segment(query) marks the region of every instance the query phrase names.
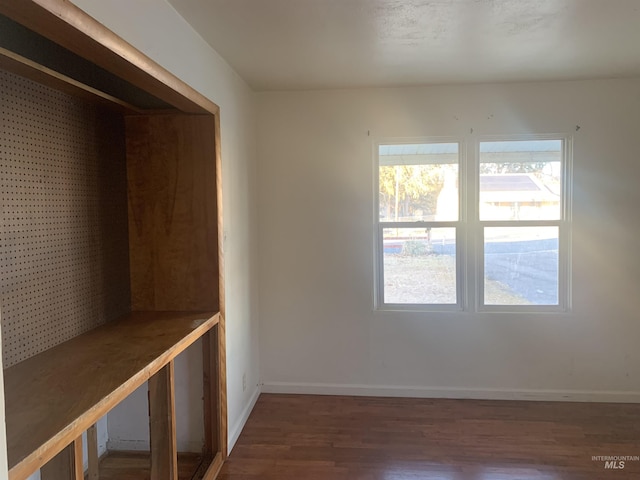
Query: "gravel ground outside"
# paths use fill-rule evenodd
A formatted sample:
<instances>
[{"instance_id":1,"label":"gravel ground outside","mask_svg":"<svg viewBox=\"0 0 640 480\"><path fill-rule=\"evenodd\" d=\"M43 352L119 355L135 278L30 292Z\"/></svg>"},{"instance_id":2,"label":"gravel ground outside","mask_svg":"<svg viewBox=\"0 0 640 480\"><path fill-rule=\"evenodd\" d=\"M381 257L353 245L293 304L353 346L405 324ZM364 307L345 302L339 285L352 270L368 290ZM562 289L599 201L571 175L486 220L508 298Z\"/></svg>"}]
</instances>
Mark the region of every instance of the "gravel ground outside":
<instances>
[{"instance_id":1,"label":"gravel ground outside","mask_svg":"<svg viewBox=\"0 0 640 480\"><path fill-rule=\"evenodd\" d=\"M456 285L455 258L450 255L444 255L432 254L416 256L410 256L395 254L384 254L384 279L385 303L413 304L428 303L438 304L447 303L456 303ZM514 293L505 285L496 281L488 281L486 285L486 297L491 299L497 304L520 305L528 305L532 303Z\"/></svg>"}]
</instances>

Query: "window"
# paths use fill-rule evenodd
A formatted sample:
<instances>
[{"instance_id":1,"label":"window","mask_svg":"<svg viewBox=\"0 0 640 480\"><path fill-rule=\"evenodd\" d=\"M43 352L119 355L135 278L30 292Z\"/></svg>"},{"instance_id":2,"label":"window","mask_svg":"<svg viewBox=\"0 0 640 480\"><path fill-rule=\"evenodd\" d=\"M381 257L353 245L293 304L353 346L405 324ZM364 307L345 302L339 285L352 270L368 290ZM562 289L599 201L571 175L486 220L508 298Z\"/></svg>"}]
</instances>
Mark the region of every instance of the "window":
<instances>
[{"instance_id":1,"label":"window","mask_svg":"<svg viewBox=\"0 0 640 480\"><path fill-rule=\"evenodd\" d=\"M490 310L563 310L568 308L569 291L568 286L569 139L563 137L479 140L470 145L468 156L464 155L468 143L464 141L381 142L377 147L378 170L377 195L377 307L382 309L437 310L485 309Z\"/></svg>"},{"instance_id":2,"label":"window","mask_svg":"<svg viewBox=\"0 0 640 480\"><path fill-rule=\"evenodd\" d=\"M379 208L380 292L382 304L412 306L426 305L461 306L460 257L461 250L458 245L461 227L460 196L460 143L437 143L379 145Z\"/></svg>"}]
</instances>

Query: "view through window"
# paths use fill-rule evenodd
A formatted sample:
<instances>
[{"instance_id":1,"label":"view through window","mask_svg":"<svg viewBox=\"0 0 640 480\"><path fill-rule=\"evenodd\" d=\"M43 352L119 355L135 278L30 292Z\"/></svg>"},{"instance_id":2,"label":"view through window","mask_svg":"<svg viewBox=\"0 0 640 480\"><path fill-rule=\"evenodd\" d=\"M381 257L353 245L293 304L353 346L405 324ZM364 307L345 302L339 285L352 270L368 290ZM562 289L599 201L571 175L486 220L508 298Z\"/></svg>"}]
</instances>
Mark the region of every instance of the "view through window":
<instances>
[{"instance_id":1,"label":"view through window","mask_svg":"<svg viewBox=\"0 0 640 480\"><path fill-rule=\"evenodd\" d=\"M426 307L461 308L469 303L464 297L473 291L479 307L534 306L566 308L567 248L563 247L567 226L566 138L547 139L480 141L466 159L466 169L461 160L462 142L428 142L380 144L378 148L378 307Z\"/></svg>"}]
</instances>

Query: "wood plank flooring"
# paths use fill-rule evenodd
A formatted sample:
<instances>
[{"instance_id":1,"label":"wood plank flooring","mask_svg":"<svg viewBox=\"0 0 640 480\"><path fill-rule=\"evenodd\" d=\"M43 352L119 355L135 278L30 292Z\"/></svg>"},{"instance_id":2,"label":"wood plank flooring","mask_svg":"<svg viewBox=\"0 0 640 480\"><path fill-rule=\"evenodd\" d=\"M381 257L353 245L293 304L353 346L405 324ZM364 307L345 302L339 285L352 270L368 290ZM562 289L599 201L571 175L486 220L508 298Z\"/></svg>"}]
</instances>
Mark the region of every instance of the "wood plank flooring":
<instances>
[{"instance_id":1,"label":"wood plank flooring","mask_svg":"<svg viewBox=\"0 0 640 480\"><path fill-rule=\"evenodd\" d=\"M623 469L605 469L605 461L592 461L592 456L640 456L640 404L616 404L377 398L262 394L237 443L219 475L218 480L504 480L640 480L640 461L626 461Z\"/></svg>"}]
</instances>

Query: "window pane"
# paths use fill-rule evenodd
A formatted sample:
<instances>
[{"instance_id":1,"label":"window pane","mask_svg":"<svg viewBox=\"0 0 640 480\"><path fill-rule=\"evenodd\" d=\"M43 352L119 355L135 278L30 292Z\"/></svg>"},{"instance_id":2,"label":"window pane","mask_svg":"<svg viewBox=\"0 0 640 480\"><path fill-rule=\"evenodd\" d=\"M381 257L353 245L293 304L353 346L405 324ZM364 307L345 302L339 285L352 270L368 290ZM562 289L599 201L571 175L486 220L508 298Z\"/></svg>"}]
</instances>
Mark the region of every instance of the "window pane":
<instances>
[{"instance_id":1,"label":"window pane","mask_svg":"<svg viewBox=\"0 0 640 480\"><path fill-rule=\"evenodd\" d=\"M562 140L541 140L539 141L518 141L480 142L480 220L550 220L561 219L561 174Z\"/></svg>"},{"instance_id":2,"label":"window pane","mask_svg":"<svg viewBox=\"0 0 640 480\"><path fill-rule=\"evenodd\" d=\"M559 227L485 227L484 235L484 305L558 305L559 272L558 251Z\"/></svg>"},{"instance_id":3,"label":"window pane","mask_svg":"<svg viewBox=\"0 0 640 480\"><path fill-rule=\"evenodd\" d=\"M384 303L397 304L457 304L456 285L456 235L455 228L433 228L427 229L387 228L383 230L384 252Z\"/></svg>"},{"instance_id":4,"label":"window pane","mask_svg":"<svg viewBox=\"0 0 640 480\"><path fill-rule=\"evenodd\" d=\"M457 143L435 143L425 144L383 145L379 146L379 209L380 221L394 222L411 221L456 221L458 217L458 177L459 149Z\"/></svg>"}]
</instances>

